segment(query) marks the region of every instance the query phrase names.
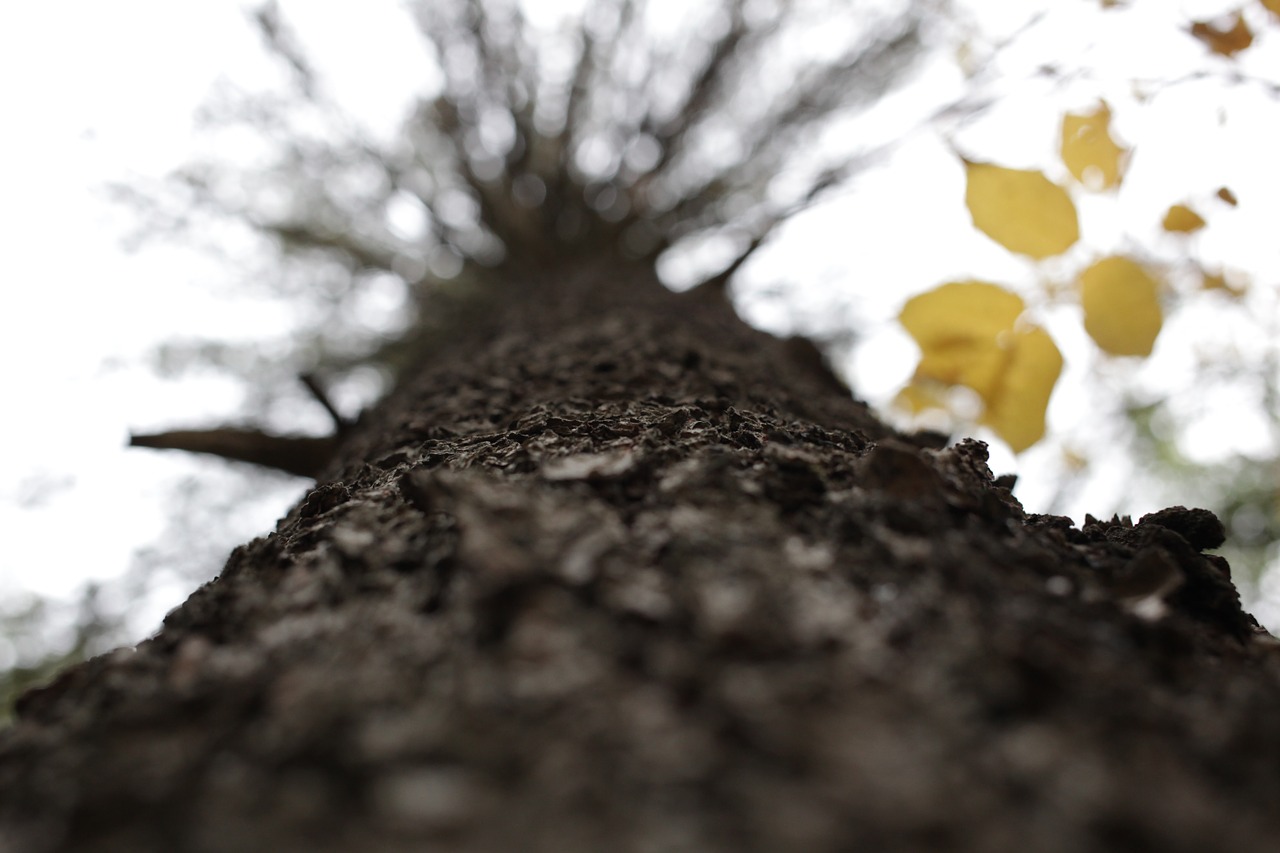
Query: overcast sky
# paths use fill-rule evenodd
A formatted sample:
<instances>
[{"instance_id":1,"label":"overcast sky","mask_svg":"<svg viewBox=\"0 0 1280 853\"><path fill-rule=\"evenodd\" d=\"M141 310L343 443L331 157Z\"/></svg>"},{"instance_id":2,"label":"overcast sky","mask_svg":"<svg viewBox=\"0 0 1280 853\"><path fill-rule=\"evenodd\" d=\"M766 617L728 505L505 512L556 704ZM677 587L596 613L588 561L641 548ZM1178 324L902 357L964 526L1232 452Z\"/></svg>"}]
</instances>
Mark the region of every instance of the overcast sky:
<instances>
[{"instance_id":1,"label":"overcast sky","mask_svg":"<svg viewBox=\"0 0 1280 853\"><path fill-rule=\"evenodd\" d=\"M192 116L221 80L249 86L274 74L235 0L48 0L12 6L0 34L0 97L7 125L0 157L0 223L7 276L0 290L0 358L5 416L0 423L0 597L22 590L67 596L88 578L115 578L173 522L176 488L187 478L236 496L244 481L225 464L123 449L129 431L215 423L236 416L246 392L231 380L208 375L163 381L145 366L157 343L174 337L243 339L269 335L286 319L270 306L232 303L216 285L226 271L210 260L171 248L128 254L120 246L131 220L105 197L107 182L161 176L202 149ZM1093 77L1055 88L1009 85L989 120L950 140L928 133L906 136L893 158L830 203L790 224L743 276L742 303L756 322L782 329L787 318L846 317L864 328L852 369L861 394L884 403L912 372L916 350L892 321L906 297L950 279L981 276L1033 288L1037 273L973 231L963 205L963 174L954 151L1012 166L1051 168L1060 113L1106 97L1116 109L1118 133L1138 146L1123 206L1082 203L1086 240L1104 250L1133 236L1122 223L1150 222L1150 240L1162 240L1155 227L1167 205L1229 185L1243 201L1199 240L1196 250L1262 281L1280 281L1280 179L1276 162L1280 110L1254 86L1183 85L1125 113L1136 100L1131 79L1174 79L1203 58L1203 47L1170 24L1168 3L1138 2L1129 18L1115 17L1101 34L1091 4L1081 2L1080 14L1025 38L1023 66L1091 51ZM333 93L378 132L390 132L408 97L430 73L394 0L358 4L283 3L313 52ZM1091 360L1075 314L1058 310L1045 318L1067 356L1068 368L1051 409L1051 426L1066 434L1090 419L1090 397L1076 388ZM1163 337L1143 381L1173 390L1205 327L1233 322L1229 313L1189 319ZM890 135L965 84L949 54L928 65L917 82L918 95L881 117ZM1239 407L1216 407L1197 427L1217 446L1275 455L1264 430ZM240 539L265 531L307 484L281 478L255 490L230 527ZM992 468L1023 471L1021 496L1031 509L1042 509L1055 490L1035 473L1052 471L1060 443L1015 458L996 446ZM1250 76L1280 84L1280 26L1270 26L1237 65ZM1109 512L1125 468L1100 471L1067 509L1079 519L1084 509ZM1013 32L1035 3L974 1L977 23L990 32ZM1227 4L1189 2L1175 15L1208 15ZM1139 514L1158 507L1140 496L1121 510ZM786 304L763 295L781 287Z\"/></svg>"}]
</instances>

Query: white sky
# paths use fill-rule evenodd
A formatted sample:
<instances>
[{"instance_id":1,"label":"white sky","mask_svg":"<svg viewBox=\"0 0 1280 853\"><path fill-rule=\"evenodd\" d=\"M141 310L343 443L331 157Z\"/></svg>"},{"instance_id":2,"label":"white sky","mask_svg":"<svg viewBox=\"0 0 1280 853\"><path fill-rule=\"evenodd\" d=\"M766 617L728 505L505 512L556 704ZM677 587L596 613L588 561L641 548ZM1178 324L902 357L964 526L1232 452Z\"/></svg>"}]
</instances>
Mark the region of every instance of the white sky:
<instances>
[{"instance_id":1,"label":"white sky","mask_svg":"<svg viewBox=\"0 0 1280 853\"><path fill-rule=\"evenodd\" d=\"M137 175L159 177L201 149L191 118L220 78L250 84L271 73L241 10L250 4L228 0L48 0L13 5L0 32L0 98L7 130L0 153L0 221L7 275L0 292L0 360L6 415L0 428L0 597L21 590L68 596L86 579L118 577L139 547L155 541L170 517L173 486L184 477L235 478L216 462L123 449L129 431L215 423L237 415L244 391L228 380L196 377L168 383L150 375L141 363L157 342L177 336L241 337L267 333L280 316L229 303L212 288L224 270L177 250L125 254L118 243L130 220L102 194L103 184ZM1192 83L1160 94L1139 110L1130 80L1174 78L1204 55L1200 45L1169 27L1168 3L1142 2L1107 33L1059 26L1024 40L1020 67L1088 51L1098 74L1062 89L1010 84L992 119L951 139L967 155L1015 166L1052 168L1060 112L1106 97L1115 109L1117 132L1137 149L1122 205L1084 202L1085 254L1123 241L1121 223L1151 222L1142 238L1163 241L1154 226L1169 203L1208 199L1219 185L1231 186L1242 199L1238 211L1219 211L1195 249L1272 285L1280 279L1280 175L1275 162L1280 109L1250 85L1224 90ZM1025 288L1035 285L1036 272L973 231L963 206L963 177L954 153L934 134L906 138L887 168L865 176L834 202L795 220L750 268L742 287L757 319L777 325L776 307L750 295L762 287L784 282L792 311L804 316L849 316L865 324L854 369L861 394L879 402L891 396L914 368L915 350L892 321L905 298L949 279L983 276ZM284 4L341 102L355 104L370 125L389 131L426 67L392 0L358 5ZM1068 368L1051 407L1051 427L1068 432L1089 418L1090 398L1079 390L1090 350L1070 309L1044 317L1067 356ZM1209 323L1190 322L1161 337L1150 381L1177 389L1176 375ZM993 469L1023 471L1023 500L1035 511L1052 491L1034 475L1052 470L1056 444L1015 459L995 447ZM1253 76L1280 84L1280 26L1272 25L1237 65ZM263 497L238 524L245 533L264 532L305 486L296 480ZM1035 3L974 1L984 32L1011 31ZM1071 512L1108 510L1117 485L1104 475L1093 479ZM1225 415L1239 449L1268 450L1234 407ZM961 77L939 61L920 91L960 90ZM1186 17L1216 13L1223 3L1183 3ZM1204 435L1222 436L1222 418L1197 425ZM888 139L910 115L885 115ZM1080 1L1080 21L1097 26L1092 4ZM1280 624L1280 604L1262 614L1268 624ZM1137 516L1156 505L1123 507Z\"/></svg>"}]
</instances>

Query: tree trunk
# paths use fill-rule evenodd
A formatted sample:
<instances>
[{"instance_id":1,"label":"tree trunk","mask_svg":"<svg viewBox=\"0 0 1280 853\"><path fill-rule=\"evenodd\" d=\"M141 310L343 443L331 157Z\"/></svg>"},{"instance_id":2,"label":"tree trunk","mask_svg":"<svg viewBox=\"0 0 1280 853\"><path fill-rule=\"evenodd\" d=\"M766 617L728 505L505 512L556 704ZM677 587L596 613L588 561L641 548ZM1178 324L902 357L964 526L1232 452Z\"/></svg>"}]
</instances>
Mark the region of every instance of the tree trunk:
<instances>
[{"instance_id":1,"label":"tree trunk","mask_svg":"<svg viewBox=\"0 0 1280 853\"><path fill-rule=\"evenodd\" d=\"M1199 552L1221 543L1221 527L1208 512L1172 508L1132 524L1028 515L987 469L983 444L896 435L841 389L808 350L747 329L716 295L669 295L643 270L600 267L521 283L358 426L324 478L270 535L235 550L222 574L172 613L154 639L81 665L20 701L18 722L0 738L0 852L53 851L919 851L1263 850L1280 844L1280 664L1274 644L1241 610L1224 561Z\"/></svg>"}]
</instances>

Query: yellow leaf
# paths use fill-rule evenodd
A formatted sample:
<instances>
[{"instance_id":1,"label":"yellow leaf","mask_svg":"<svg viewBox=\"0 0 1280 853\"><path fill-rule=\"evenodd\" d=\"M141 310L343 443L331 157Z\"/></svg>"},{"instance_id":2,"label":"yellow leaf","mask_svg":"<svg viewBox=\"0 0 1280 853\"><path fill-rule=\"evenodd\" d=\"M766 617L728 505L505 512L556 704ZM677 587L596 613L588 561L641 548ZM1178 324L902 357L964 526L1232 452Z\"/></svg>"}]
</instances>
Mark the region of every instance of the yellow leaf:
<instances>
[{"instance_id":1,"label":"yellow leaf","mask_svg":"<svg viewBox=\"0 0 1280 853\"><path fill-rule=\"evenodd\" d=\"M1210 273L1205 270L1202 274L1201 289L1205 291L1218 291L1236 299L1243 296L1245 291L1244 287L1238 286L1228 282L1224 273Z\"/></svg>"},{"instance_id":2,"label":"yellow leaf","mask_svg":"<svg viewBox=\"0 0 1280 853\"><path fill-rule=\"evenodd\" d=\"M1055 343L1046 331L1037 326L1013 332L1008 366L995 393L988 400L981 422L989 426L1017 453L1026 449L1042 438L1045 432L1045 415L1052 392L1062 368L1063 359Z\"/></svg>"},{"instance_id":3,"label":"yellow leaf","mask_svg":"<svg viewBox=\"0 0 1280 853\"><path fill-rule=\"evenodd\" d=\"M915 415L928 410L946 409L946 403L937 392L937 388L931 383L913 379L894 397L894 405Z\"/></svg>"},{"instance_id":4,"label":"yellow leaf","mask_svg":"<svg viewBox=\"0 0 1280 853\"><path fill-rule=\"evenodd\" d=\"M1201 229L1206 225L1205 220L1189 207L1181 204L1175 204L1168 209L1161 226L1168 232L1183 233L1191 233Z\"/></svg>"},{"instance_id":5,"label":"yellow leaf","mask_svg":"<svg viewBox=\"0 0 1280 853\"><path fill-rule=\"evenodd\" d=\"M964 327L968 336L993 338L1001 332L1010 329L1025 307L1022 299L1017 295L996 284L975 280L945 283L932 290L914 297L906 303L900 315L900 320L921 347L929 348L939 341L954 336L958 327Z\"/></svg>"},{"instance_id":6,"label":"yellow leaf","mask_svg":"<svg viewBox=\"0 0 1280 853\"><path fill-rule=\"evenodd\" d=\"M1231 207L1236 207L1238 204L1238 200L1234 193L1228 188L1224 186L1218 189L1216 193L1217 197ZM1276 5L1280 9L1280 0L1272 0Z\"/></svg>"},{"instance_id":7,"label":"yellow leaf","mask_svg":"<svg viewBox=\"0 0 1280 853\"><path fill-rule=\"evenodd\" d=\"M1232 24L1229 28L1216 27L1212 23L1198 21L1193 23L1190 33L1205 44L1212 52L1229 57L1251 46L1253 39L1253 33L1245 22L1241 12L1237 11Z\"/></svg>"},{"instance_id":8,"label":"yellow leaf","mask_svg":"<svg viewBox=\"0 0 1280 853\"><path fill-rule=\"evenodd\" d=\"M984 396L993 392L1007 361L1007 353L1002 346L1001 336L1010 331L1025 305L1020 297L994 284L977 281L967 281L946 284L908 300L898 319L920 347L922 354L916 376L945 383L966 385Z\"/></svg>"},{"instance_id":9,"label":"yellow leaf","mask_svg":"<svg viewBox=\"0 0 1280 853\"><path fill-rule=\"evenodd\" d=\"M1063 253L1079 239L1079 227L1075 206L1064 189L1050 181L1039 171L1009 169L989 164L966 162L967 181L966 204L977 228L1010 251L1041 259Z\"/></svg>"},{"instance_id":10,"label":"yellow leaf","mask_svg":"<svg viewBox=\"0 0 1280 853\"><path fill-rule=\"evenodd\" d=\"M1269 11L1274 14L1280 16L1280 0L1261 0L1262 5Z\"/></svg>"},{"instance_id":11,"label":"yellow leaf","mask_svg":"<svg viewBox=\"0 0 1280 853\"><path fill-rule=\"evenodd\" d=\"M985 408L981 419L1018 453L1040 439L1045 431L1045 410L1062 366L1062 358L1051 338L1041 329L1016 325L1025 305L1021 298L998 285L977 281L948 283L908 301L898 318L920 347L923 355L912 381L898 394L898 404L916 413L931 408L946 408L946 403L936 392L936 385L964 385L977 392Z\"/></svg>"},{"instance_id":12,"label":"yellow leaf","mask_svg":"<svg viewBox=\"0 0 1280 853\"><path fill-rule=\"evenodd\" d=\"M1202 276L1202 281L1201 285L1202 289L1207 291L1216 290L1227 290L1229 289L1224 275L1205 272Z\"/></svg>"},{"instance_id":13,"label":"yellow leaf","mask_svg":"<svg viewBox=\"0 0 1280 853\"><path fill-rule=\"evenodd\" d=\"M1098 108L1091 113L1081 114L1066 113L1063 120L1060 151L1063 162L1077 181L1091 189L1107 189L1119 186L1127 151L1111 138L1109 128L1111 112L1106 102L1100 102Z\"/></svg>"},{"instance_id":14,"label":"yellow leaf","mask_svg":"<svg viewBox=\"0 0 1280 853\"><path fill-rule=\"evenodd\" d=\"M1113 355L1149 355L1162 326L1162 313L1158 296L1159 284L1141 265L1127 258L1114 256L1099 260L1082 272L1078 280L1086 330L1102 350Z\"/></svg>"}]
</instances>

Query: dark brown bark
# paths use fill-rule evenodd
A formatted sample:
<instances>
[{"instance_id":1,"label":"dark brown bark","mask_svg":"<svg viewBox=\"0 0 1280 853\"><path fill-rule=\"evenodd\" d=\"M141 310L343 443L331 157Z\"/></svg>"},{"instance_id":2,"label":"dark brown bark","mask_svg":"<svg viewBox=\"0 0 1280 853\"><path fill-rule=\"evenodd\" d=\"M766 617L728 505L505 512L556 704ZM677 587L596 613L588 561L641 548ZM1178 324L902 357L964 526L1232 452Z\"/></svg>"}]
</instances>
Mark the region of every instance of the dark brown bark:
<instances>
[{"instance_id":1,"label":"dark brown bark","mask_svg":"<svg viewBox=\"0 0 1280 853\"><path fill-rule=\"evenodd\" d=\"M636 271L553 277L503 296L490 324L468 330L351 434L335 465L271 535L236 550L219 578L198 591L142 646L91 661L23 699L17 724L0 738L0 851L411 851L1263 850L1280 842L1280 657L1240 607L1223 560L1201 554L1223 535L1211 514L1176 508L1140 520L1087 523L1027 514L986 468L984 446L968 440L951 447L892 433L792 347L746 328L714 297L669 295Z\"/></svg>"}]
</instances>

